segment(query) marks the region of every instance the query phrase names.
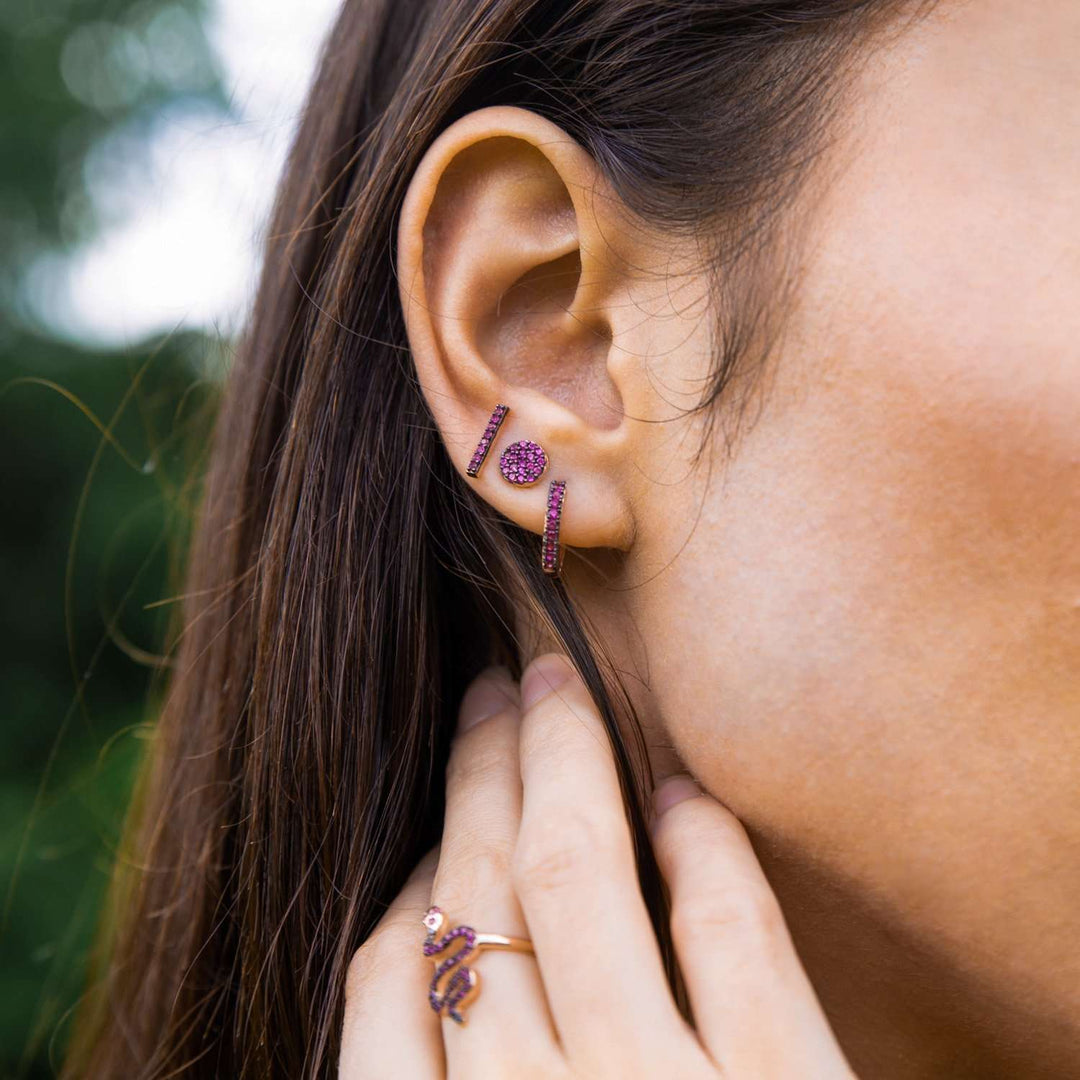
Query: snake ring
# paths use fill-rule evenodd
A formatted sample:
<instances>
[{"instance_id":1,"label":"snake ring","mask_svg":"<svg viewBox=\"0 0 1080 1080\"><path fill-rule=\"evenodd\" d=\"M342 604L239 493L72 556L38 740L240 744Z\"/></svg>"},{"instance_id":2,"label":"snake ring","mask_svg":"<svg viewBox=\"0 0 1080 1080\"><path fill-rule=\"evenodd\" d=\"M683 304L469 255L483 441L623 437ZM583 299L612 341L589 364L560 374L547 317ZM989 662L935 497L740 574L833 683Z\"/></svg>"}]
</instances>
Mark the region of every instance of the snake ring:
<instances>
[{"instance_id":1,"label":"snake ring","mask_svg":"<svg viewBox=\"0 0 1080 1080\"><path fill-rule=\"evenodd\" d=\"M427 932L423 945L423 955L435 961L435 971L429 986L429 1002L435 1013L447 1015L461 1026L466 1024L463 1012L480 992L479 974L469 965L473 957L485 948L506 950L532 954L535 950L528 939L481 933L466 925L451 926L440 908L431 906L422 920Z\"/></svg>"}]
</instances>

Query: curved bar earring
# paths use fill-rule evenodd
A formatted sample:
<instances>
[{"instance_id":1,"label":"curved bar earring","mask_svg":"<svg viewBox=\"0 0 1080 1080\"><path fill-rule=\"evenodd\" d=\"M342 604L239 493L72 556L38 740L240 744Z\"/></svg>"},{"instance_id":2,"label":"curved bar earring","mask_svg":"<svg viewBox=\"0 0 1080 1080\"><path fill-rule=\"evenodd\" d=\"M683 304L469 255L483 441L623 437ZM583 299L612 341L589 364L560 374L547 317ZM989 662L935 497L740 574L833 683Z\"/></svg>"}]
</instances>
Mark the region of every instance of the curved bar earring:
<instances>
[{"instance_id":1,"label":"curved bar earring","mask_svg":"<svg viewBox=\"0 0 1080 1080\"><path fill-rule=\"evenodd\" d=\"M566 481L562 479L550 481L541 550L541 566L545 573L558 578L561 571L563 560L563 549L559 542L561 518L565 497Z\"/></svg>"}]
</instances>

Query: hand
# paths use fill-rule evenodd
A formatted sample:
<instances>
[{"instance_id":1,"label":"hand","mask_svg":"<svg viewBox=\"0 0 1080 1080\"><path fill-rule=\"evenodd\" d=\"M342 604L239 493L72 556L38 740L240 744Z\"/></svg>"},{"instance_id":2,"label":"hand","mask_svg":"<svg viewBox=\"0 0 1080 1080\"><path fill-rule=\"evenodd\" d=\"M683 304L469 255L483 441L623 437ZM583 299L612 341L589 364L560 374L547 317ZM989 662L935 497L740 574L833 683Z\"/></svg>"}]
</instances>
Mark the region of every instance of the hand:
<instances>
[{"instance_id":1,"label":"hand","mask_svg":"<svg viewBox=\"0 0 1080 1080\"><path fill-rule=\"evenodd\" d=\"M653 846L672 895L671 930L692 1003L696 1031L678 1013L664 974L659 950L638 885L630 837L607 734L583 683L563 656L546 653L526 670L520 691L503 669L489 669L470 686L464 700L448 767L446 817L442 843L423 860L349 969L340 1074L343 1080L467 1078L720 1078L727 1080L853 1080L793 947L778 904L738 820L684 776L660 784L654 797ZM437 904L455 925L533 940L535 956L484 949L467 961L481 984L461 1026L431 1009L426 992L435 967L422 953L424 911Z\"/></svg>"}]
</instances>

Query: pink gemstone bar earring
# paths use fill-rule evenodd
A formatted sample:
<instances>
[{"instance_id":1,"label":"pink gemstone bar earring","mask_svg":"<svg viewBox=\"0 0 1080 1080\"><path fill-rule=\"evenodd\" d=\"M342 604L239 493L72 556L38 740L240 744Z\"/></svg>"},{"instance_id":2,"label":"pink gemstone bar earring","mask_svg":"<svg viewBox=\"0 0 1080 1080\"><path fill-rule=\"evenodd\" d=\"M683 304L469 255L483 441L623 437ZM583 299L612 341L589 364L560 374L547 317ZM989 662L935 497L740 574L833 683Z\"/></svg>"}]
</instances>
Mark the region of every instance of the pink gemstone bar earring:
<instances>
[{"instance_id":1,"label":"pink gemstone bar earring","mask_svg":"<svg viewBox=\"0 0 1080 1080\"><path fill-rule=\"evenodd\" d=\"M475 450L466 470L468 476L473 478L477 477L479 470L486 458L496 435L506 416L510 410L508 405L501 404L496 405L485 430Z\"/></svg>"},{"instance_id":2,"label":"pink gemstone bar earring","mask_svg":"<svg viewBox=\"0 0 1080 1080\"><path fill-rule=\"evenodd\" d=\"M563 550L559 543L559 533L566 486L566 480L552 480L549 487L541 551L541 566L545 573L556 577L560 574L563 560Z\"/></svg>"}]
</instances>

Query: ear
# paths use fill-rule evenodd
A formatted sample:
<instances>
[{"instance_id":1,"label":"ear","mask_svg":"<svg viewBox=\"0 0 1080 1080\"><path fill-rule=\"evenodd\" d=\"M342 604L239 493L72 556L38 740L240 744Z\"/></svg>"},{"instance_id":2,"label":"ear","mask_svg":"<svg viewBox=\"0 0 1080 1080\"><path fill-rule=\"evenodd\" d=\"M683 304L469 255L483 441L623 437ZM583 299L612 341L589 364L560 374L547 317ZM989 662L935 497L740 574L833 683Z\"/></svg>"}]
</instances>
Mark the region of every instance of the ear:
<instances>
[{"instance_id":1,"label":"ear","mask_svg":"<svg viewBox=\"0 0 1080 1080\"><path fill-rule=\"evenodd\" d=\"M629 549L635 537L637 504L649 445L657 436L649 423L663 406L650 381L643 358L651 332L648 313L638 302L642 267L657 258L655 246L604 181L592 157L556 125L525 109L491 106L455 121L430 147L412 179L401 212L397 241L398 278L408 337L421 387L455 465L469 484L506 517L540 534L550 479L568 482L560 538L567 546ZM542 444L550 463L541 484L516 488L500 476L498 457L504 447L522 438ZM476 479L465 471L496 403L511 407ZM652 292L667 294L670 284L652 282Z\"/></svg>"}]
</instances>

